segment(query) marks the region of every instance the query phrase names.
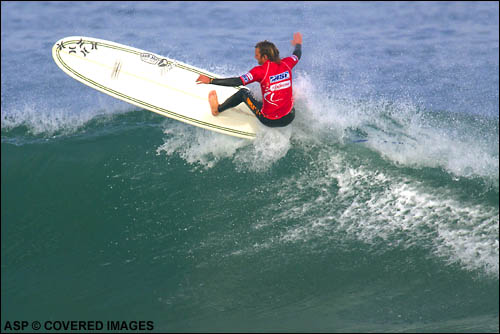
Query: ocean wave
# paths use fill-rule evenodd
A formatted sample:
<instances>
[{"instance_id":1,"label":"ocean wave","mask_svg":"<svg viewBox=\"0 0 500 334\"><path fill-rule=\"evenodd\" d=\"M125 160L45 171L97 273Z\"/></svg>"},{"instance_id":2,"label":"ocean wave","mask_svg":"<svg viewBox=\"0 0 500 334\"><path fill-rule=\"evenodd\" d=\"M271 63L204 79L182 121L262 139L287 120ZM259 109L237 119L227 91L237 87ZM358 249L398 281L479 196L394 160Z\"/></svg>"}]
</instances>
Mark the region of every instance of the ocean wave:
<instances>
[{"instance_id":1,"label":"ocean wave","mask_svg":"<svg viewBox=\"0 0 500 334\"><path fill-rule=\"evenodd\" d=\"M271 191L276 194L266 211L273 217L272 222L257 221L254 228L271 228L275 226L287 226L286 230L281 231L246 251L255 251L272 247L272 243L305 245L330 243L341 244L348 240L356 240L372 246L376 252L386 252L399 247L405 249L418 248L425 249L450 265L456 264L467 270L478 271L498 278L499 271L498 262L499 253L498 232L498 206L475 202L473 198L464 199L452 184L436 186L432 181L425 182L406 175L397 170L387 171L364 164L357 163L345 152L333 155L327 151L319 152L317 161L307 171L273 184Z\"/></svg>"}]
</instances>

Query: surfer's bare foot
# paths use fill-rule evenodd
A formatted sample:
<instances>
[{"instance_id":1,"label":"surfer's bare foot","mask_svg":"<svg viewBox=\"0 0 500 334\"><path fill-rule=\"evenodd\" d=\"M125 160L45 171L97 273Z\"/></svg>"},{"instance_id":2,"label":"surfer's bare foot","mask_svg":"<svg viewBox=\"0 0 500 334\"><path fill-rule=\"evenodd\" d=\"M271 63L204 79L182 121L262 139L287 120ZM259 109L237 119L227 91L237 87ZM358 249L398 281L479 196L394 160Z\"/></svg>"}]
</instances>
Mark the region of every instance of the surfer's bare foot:
<instances>
[{"instance_id":1,"label":"surfer's bare foot","mask_svg":"<svg viewBox=\"0 0 500 334\"><path fill-rule=\"evenodd\" d=\"M218 108L219 105L217 95L215 90L209 92L209 96L208 97L211 109L212 114L216 117L219 113Z\"/></svg>"}]
</instances>

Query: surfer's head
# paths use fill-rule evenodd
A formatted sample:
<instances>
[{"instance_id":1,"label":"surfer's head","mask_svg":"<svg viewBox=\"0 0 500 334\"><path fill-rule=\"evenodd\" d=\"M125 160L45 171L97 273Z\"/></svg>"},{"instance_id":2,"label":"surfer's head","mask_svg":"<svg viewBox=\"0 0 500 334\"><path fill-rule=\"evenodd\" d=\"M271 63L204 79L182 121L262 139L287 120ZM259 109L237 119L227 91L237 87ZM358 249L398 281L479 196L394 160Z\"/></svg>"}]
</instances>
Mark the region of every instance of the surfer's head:
<instances>
[{"instance_id":1,"label":"surfer's head","mask_svg":"<svg viewBox=\"0 0 500 334\"><path fill-rule=\"evenodd\" d=\"M271 61L276 63L280 63L281 61L279 54L279 50L277 48L273 43L266 40L260 42L255 45L255 57L260 65L264 64L267 60L271 60Z\"/></svg>"}]
</instances>

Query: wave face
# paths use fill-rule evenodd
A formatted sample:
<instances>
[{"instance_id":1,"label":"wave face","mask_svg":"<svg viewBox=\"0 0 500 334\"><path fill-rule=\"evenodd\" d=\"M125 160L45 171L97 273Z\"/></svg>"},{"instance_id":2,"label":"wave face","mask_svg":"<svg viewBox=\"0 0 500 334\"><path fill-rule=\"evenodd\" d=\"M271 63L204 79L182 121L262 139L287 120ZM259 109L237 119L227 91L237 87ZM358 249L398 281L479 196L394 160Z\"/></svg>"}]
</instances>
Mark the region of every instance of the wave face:
<instances>
[{"instance_id":1,"label":"wave face","mask_svg":"<svg viewBox=\"0 0 500 334\"><path fill-rule=\"evenodd\" d=\"M499 219L498 33L498 3L372 4L242 4L236 9L225 3L183 5L174 3L63 3L30 4L2 2L2 118L2 319L82 319L153 320L156 330L183 331L271 331L397 331L498 332ZM294 94L297 116L291 126L280 129L261 128L254 142L226 136L153 114L99 93L65 76L50 59L50 48L57 39L74 33L112 40L174 58L228 77L243 73L254 65L252 55L255 40L272 39L286 56L293 30L304 33L303 57L294 71ZM225 19L262 6L276 12L289 34L266 29L258 34L248 26L230 27ZM222 27L209 25L205 33L185 25L196 21L202 11L218 20ZM27 15L44 30L37 33L19 20ZM60 13L78 13L71 22ZM31 50L21 47L19 40L28 40ZM121 29L124 19L134 23ZM221 48L220 39L232 42Z\"/></svg>"}]
</instances>

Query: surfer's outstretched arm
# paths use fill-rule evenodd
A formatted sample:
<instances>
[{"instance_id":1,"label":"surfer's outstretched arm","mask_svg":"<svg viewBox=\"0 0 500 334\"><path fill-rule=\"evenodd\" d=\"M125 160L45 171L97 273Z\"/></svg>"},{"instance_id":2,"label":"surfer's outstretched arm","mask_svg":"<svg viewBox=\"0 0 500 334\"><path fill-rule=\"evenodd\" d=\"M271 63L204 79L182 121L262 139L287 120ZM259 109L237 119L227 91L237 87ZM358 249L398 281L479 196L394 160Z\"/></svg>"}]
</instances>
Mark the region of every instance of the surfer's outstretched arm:
<instances>
[{"instance_id":1,"label":"surfer's outstretched arm","mask_svg":"<svg viewBox=\"0 0 500 334\"><path fill-rule=\"evenodd\" d=\"M293 51L293 55L295 55L299 60L301 57L301 51L302 41L302 37L301 33L297 32L298 33L294 33L293 39L291 42L291 44L295 46L295 50Z\"/></svg>"},{"instance_id":2,"label":"surfer's outstretched arm","mask_svg":"<svg viewBox=\"0 0 500 334\"><path fill-rule=\"evenodd\" d=\"M196 81L199 85L200 83L207 84L211 84L223 86L241 86L242 84L240 77L228 78L221 79L213 78L204 75L200 75Z\"/></svg>"}]
</instances>

